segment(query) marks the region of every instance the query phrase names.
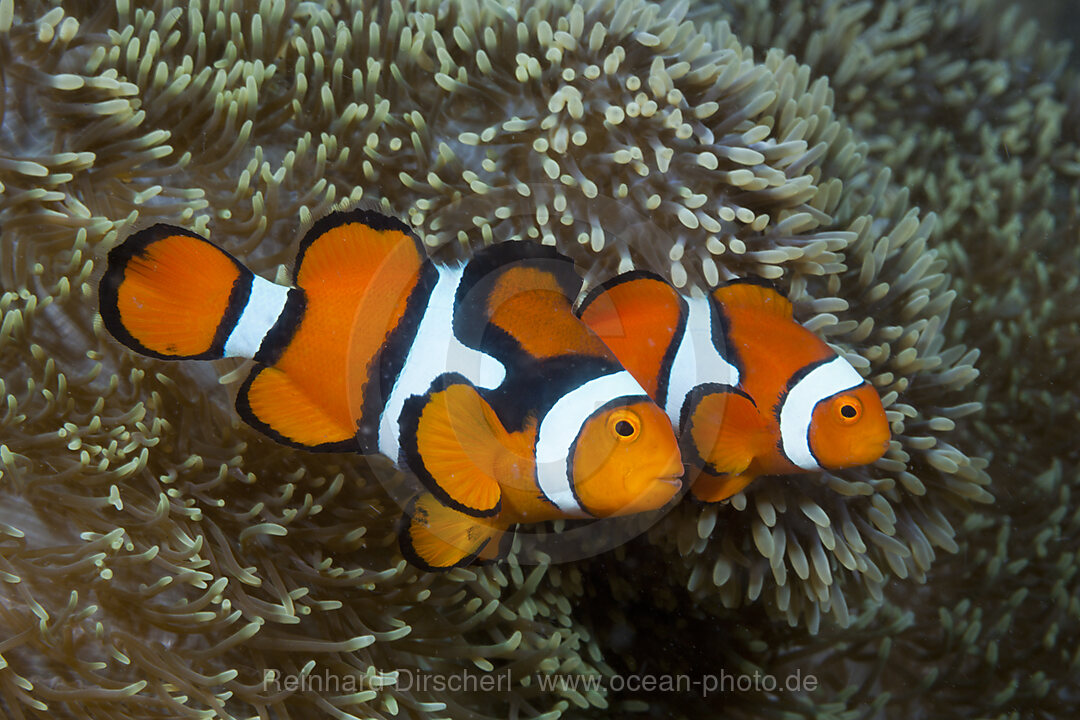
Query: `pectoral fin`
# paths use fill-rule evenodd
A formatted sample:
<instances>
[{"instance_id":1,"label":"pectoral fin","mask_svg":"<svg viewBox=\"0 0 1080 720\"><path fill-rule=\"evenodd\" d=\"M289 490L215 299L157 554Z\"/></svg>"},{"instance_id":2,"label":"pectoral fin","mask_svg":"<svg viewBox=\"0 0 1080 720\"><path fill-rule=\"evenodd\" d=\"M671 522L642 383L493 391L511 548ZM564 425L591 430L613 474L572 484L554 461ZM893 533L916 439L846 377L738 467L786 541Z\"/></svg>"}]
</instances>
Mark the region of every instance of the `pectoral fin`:
<instances>
[{"instance_id":1,"label":"pectoral fin","mask_svg":"<svg viewBox=\"0 0 1080 720\"><path fill-rule=\"evenodd\" d=\"M475 517L488 517L498 513L501 503L501 489L497 480L499 463L511 442L509 435L490 406L470 384L451 384L425 396L413 398L406 404L402 441L409 466L438 500L461 513Z\"/></svg>"},{"instance_id":2,"label":"pectoral fin","mask_svg":"<svg viewBox=\"0 0 1080 720\"><path fill-rule=\"evenodd\" d=\"M762 443L767 442L766 429L758 409L751 398L735 388L723 388L704 392L692 407L684 434L684 443L687 438L705 470L714 475L737 475L746 471L756 456L762 452Z\"/></svg>"}]
</instances>

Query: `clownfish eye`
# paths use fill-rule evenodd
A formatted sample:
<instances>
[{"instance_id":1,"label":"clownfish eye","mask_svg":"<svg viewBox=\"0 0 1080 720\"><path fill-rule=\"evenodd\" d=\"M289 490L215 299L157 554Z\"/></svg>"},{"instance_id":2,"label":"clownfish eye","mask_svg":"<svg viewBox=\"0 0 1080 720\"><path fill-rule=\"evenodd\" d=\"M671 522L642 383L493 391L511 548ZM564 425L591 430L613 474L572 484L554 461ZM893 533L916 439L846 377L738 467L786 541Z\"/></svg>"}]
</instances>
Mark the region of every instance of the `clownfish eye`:
<instances>
[{"instance_id":1,"label":"clownfish eye","mask_svg":"<svg viewBox=\"0 0 1080 720\"><path fill-rule=\"evenodd\" d=\"M856 422L862 416L862 405L860 401L857 397L849 395L839 398L836 404L836 413L839 420L842 424L850 425Z\"/></svg>"},{"instance_id":2,"label":"clownfish eye","mask_svg":"<svg viewBox=\"0 0 1080 720\"><path fill-rule=\"evenodd\" d=\"M609 420L609 426L615 438L621 441L628 441L636 438L640 430L641 425L640 420L636 414L628 410L621 410L612 414Z\"/></svg>"}]
</instances>

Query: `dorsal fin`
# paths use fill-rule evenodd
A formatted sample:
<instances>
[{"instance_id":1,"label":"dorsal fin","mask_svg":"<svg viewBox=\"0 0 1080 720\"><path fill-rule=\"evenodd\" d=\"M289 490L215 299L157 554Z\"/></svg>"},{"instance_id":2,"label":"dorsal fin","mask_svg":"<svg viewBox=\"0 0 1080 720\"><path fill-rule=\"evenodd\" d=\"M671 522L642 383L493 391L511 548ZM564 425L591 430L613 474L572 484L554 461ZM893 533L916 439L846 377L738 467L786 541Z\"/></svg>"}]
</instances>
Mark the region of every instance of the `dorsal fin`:
<instances>
[{"instance_id":1,"label":"dorsal fin","mask_svg":"<svg viewBox=\"0 0 1080 720\"><path fill-rule=\"evenodd\" d=\"M481 250L467 265L458 294L454 328L463 343L476 347L488 323L513 339L523 351L538 361L566 355L585 355L613 360L609 350L572 312L572 301L580 290L581 281L570 260L550 247L524 242L507 242Z\"/></svg>"},{"instance_id":2,"label":"dorsal fin","mask_svg":"<svg viewBox=\"0 0 1080 720\"><path fill-rule=\"evenodd\" d=\"M793 305L770 281L760 278L745 278L732 281L716 289L713 293L713 297L728 310L741 309L756 311L788 319L793 318Z\"/></svg>"},{"instance_id":3,"label":"dorsal fin","mask_svg":"<svg viewBox=\"0 0 1080 720\"><path fill-rule=\"evenodd\" d=\"M347 211L335 211L315 222L309 229L300 244L294 270L294 283L301 287L328 282L336 284L348 282L353 289L362 290L382 273L416 272L416 267L427 259L422 243L409 227L399 219L372 210L354 209Z\"/></svg>"},{"instance_id":4,"label":"dorsal fin","mask_svg":"<svg viewBox=\"0 0 1080 720\"><path fill-rule=\"evenodd\" d=\"M686 321L685 309L677 291L659 276L643 271L634 271L617 277L593 289L581 304L577 311L581 318L611 349L622 364L638 380L653 399L658 399L661 380L666 378L676 348L672 341Z\"/></svg>"},{"instance_id":5,"label":"dorsal fin","mask_svg":"<svg viewBox=\"0 0 1080 720\"><path fill-rule=\"evenodd\" d=\"M469 261L459 288L460 293L470 293L487 279L491 278L500 268L516 265L530 265L543 268L552 274L564 294L573 299L580 291L582 281L575 271L573 261L553 247L526 241L509 241L492 245L478 250Z\"/></svg>"},{"instance_id":6,"label":"dorsal fin","mask_svg":"<svg viewBox=\"0 0 1080 720\"><path fill-rule=\"evenodd\" d=\"M409 344L416 326L408 322L412 307L422 305L436 273L416 235L402 221L368 209L332 213L314 223L301 242L294 274L295 283L304 289L306 304L303 319L290 344L275 363L340 429L371 428L376 414L366 401L373 392L371 382L385 366L378 362L379 357L394 355L394 347Z\"/></svg>"}]
</instances>

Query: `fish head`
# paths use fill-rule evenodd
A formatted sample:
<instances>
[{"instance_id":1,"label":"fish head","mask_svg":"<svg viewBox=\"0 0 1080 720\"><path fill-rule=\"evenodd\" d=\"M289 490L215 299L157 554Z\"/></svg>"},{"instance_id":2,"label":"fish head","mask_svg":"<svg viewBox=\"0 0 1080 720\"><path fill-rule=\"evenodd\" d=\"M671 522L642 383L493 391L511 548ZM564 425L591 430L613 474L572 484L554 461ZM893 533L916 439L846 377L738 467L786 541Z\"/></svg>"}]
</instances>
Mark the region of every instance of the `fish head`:
<instances>
[{"instance_id":1,"label":"fish head","mask_svg":"<svg viewBox=\"0 0 1080 720\"><path fill-rule=\"evenodd\" d=\"M591 415L583 425L575 442L571 472L576 493L582 504L591 514L601 517L624 515L656 509L667 503L680 490L683 465L677 440L667 415L652 402L641 398L622 398L606 404Z\"/></svg>"},{"instance_id":2,"label":"fish head","mask_svg":"<svg viewBox=\"0 0 1080 720\"><path fill-rule=\"evenodd\" d=\"M883 406L876 390L868 383L864 382L856 387L822 400L813 411L809 435L810 448L822 467L836 469L860 466L874 462L882 457L888 449L891 437L890 429Z\"/></svg>"}]
</instances>

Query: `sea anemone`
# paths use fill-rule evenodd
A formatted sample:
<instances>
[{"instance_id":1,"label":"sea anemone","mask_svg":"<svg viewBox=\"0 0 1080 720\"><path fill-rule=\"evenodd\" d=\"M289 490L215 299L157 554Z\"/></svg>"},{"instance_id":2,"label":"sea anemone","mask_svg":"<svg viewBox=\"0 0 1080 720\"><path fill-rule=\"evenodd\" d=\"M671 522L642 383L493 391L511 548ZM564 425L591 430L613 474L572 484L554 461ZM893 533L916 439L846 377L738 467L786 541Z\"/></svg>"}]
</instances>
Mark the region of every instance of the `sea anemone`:
<instances>
[{"instance_id":1,"label":"sea anemone","mask_svg":"<svg viewBox=\"0 0 1080 720\"><path fill-rule=\"evenodd\" d=\"M75 8L0 0L0 259L0 374L6 404L0 462L0 570L5 589L0 702L9 714L179 717L290 714L529 717L607 704L603 691L540 690L535 674L613 672L637 647L618 629L634 628L632 572L654 578L648 603L687 612L673 627L645 621L677 654L696 629L749 619L729 646L686 657L748 668L790 662L824 613L852 626L850 638L901 630L910 614L887 604L888 579L924 581L940 550L958 549L954 522L988 497L985 455L997 444L992 418L1012 418L1019 399L976 388L1011 389L1003 366L973 385L975 348L1009 353L972 311L1000 285L988 263L979 285L953 277L979 246L963 229L997 224L971 200L1005 192L1016 215L1033 196L1045 209L1058 181L1036 167L1047 156L1064 177L1080 166L1046 98L1058 90L1005 84L1004 97L1030 98L1038 140L1025 144L1020 176L951 160L948 134L916 139L890 92L919 71L944 82L967 77L977 97L1024 56L1019 43L984 46L1004 64L950 66L951 47L929 56L917 48L931 33L925 10L913 2L886 2L874 24L865 3L787 3L782 24L757 3L539 2L203 2ZM558 567L518 563L433 577L407 567L393 543L398 507L375 477L399 479L381 461L282 449L235 420L227 388L248 369L233 362L168 364L131 355L94 321L93 283L106 251L138 227L165 220L209 235L260 273L283 279L304 225L339 203L360 201L404 216L440 256L514 238L551 243L574 257L591 283L634 267L653 269L687 289L749 274L773 279L795 299L798 318L830 341L876 384L887 404L896 442L876 466L837 474L762 480L726 507L680 506L644 540L599 560ZM408 689L392 683L394 672L512 674L510 693ZM1030 323L1061 329L1062 266L1034 282L1047 293L1029 317L1002 303L999 320L1018 333ZM264 687L265 671L312 679L293 691ZM981 106L994 123L1025 122L1022 111ZM950 28L976 28L973 12L956 2ZM355 684L321 693L312 680L328 675ZM1069 347L1075 336L1047 331L1047 347ZM1006 231L995 239L1021 257L1025 247ZM769 659L762 643L779 637L786 644ZM981 139L979 128L957 123L955 132ZM965 191L940 190L965 173Z\"/></svg>"}]
</instances>

